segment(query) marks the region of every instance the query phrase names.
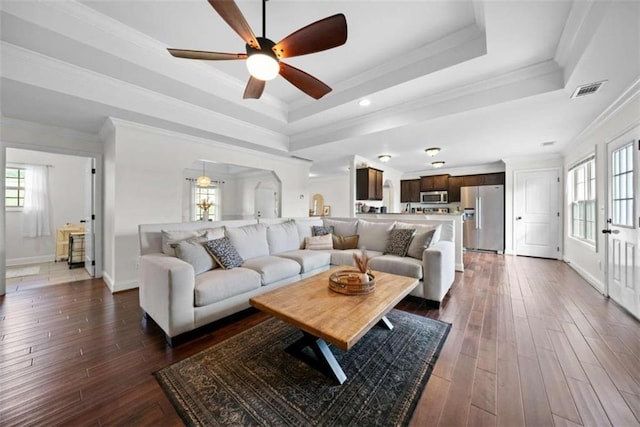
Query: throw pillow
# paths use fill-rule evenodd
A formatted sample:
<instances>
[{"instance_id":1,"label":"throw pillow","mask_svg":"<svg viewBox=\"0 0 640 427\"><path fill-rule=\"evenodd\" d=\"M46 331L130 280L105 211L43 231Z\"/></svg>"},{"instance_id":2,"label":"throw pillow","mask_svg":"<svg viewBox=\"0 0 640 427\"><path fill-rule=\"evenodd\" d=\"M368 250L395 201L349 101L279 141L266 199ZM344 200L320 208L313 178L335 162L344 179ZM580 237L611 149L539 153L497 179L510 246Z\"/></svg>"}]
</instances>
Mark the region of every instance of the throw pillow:
<instances>
[{"instance_id":1,"label":"throw pillow","mask_svg":"<svg viewBox=\"0 0 640 427\"><path fill-rule=\"evenodd\" d=\"M175 249L170 245L172 245L180 241L196 237L204 237L208 231L204 230L178 230L174 231L162 230L162 253L172 256L176 256Z\"/></svg>"},{"instance_id":2,"label":"throw pillow","mask_svg":"<svg viewBox=\"0 0 640 427\"><path fill-rule=\"evenodd\" d=\"M267 225L263 224L252 224L238 227L225 227L225 235L228 237L240 256L244 259L249 259L257 257L269 255L269 249L267 237Z\"/></svg>"},{"instance_id":3,"label":"throw pillow","mask_svg":"<svg viewBox=\"0 0 640 427\"><path fill-rule=\"evenodd\" d=\"M404 257L407 253L410 244L416 233L416 229L404 229L394 228L391 232L388 238L384 254L394 255Z\"/></svg>"},{"instance_id":4,"label":"throw pillow","mask_svg":"<svg viewBox=\"0 0 640 427\"><path fill-rule=\"evenodd\" d=\"M334 234L334 227L332 226L312 226L312 236L320 236L330 234Z\"/></svg>"},{"instance_id":5,"label":"throw pillow","mask_svg":"<svg viewBox=\"0 0 640 427\"><path fill-rule=\"evenodd\" d=\"M356 249L358 246L359 235L347 236L343 236L333 235L333 249L338 249L342 250L351 249Z\"/></svg>"},{"instance_id":6,"label":"throw pillow","mask_svg":"<svg viewBox=\"0 0 640 427\"><path fill-rule=\"evenodd\" d=\"M205 241L201 238L194 238L190 239L184 240L178 242L173 245L177 257L190 264L193 266L195 275L197 275L218 267L218 266L204 246Z\"/></svg>"},{"instance_id":7,"label":"throw pillow","mask_svg":"<svg viewBox=\"0 0 640 427\"><path fill-rule=\"evenodd\" d=\"M333 249L332 234L326 234L328 235L315 236L305 237L305 248L312 250L329 250Z\"/></svg>"},{"instance_id":8,"label":"throw pillow","mask_svg":"<svg viewBox=\"0 0 640 427\"><path fill-rule=\"evenodd\" d=\"M206 249L220 266L224 269L229 269L240 266L243 262L243 260L227 236L222 238L208 241L204 244Z\"/></svg>"},{"instance_id":9,"label":"throw pillow","mask_svg":"<svg viewBox=\"0 0 640 427\"><path fill-rule=\"evenodd\" d=\"M400 222L396 224L395 228L412 228L416 230L416 234L410 244L407 252L407 256L421 260L424 250L428 248L437 242L441 233L442 225L428 225L420 224L400 223Z\"/></svg>"}]
</instances>

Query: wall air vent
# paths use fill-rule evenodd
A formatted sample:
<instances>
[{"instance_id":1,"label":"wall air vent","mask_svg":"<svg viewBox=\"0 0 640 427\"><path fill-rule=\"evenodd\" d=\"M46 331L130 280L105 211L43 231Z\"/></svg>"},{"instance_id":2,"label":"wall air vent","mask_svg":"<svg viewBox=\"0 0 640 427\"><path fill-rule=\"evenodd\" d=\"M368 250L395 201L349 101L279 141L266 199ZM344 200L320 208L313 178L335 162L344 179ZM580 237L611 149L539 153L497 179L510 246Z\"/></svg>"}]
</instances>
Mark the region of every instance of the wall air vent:
<instances>
[{"instance_id":1,"label":"wall air vent","mask_svg":"<svg viewBox=\"0 0 640 427\"><path fill-rule=\"evenodd\" d=\"M547 146L551 146L555 144L557 142L555 141L549 141L541 143L541 145L546 147Z\"/></svg>"},{"instance_id":2,"label":"wall air vent","mask_svg":"<svg viewBox=\"0 0 640 427\"><path fill-rule=\"evenodd\" d=\"M571 96L571 98L576 98L585 96L593 94L597 92L601 87L601 86L607 82L607 80L602 81L579 86L577 87Z\"/></svg>"}]
</instances>

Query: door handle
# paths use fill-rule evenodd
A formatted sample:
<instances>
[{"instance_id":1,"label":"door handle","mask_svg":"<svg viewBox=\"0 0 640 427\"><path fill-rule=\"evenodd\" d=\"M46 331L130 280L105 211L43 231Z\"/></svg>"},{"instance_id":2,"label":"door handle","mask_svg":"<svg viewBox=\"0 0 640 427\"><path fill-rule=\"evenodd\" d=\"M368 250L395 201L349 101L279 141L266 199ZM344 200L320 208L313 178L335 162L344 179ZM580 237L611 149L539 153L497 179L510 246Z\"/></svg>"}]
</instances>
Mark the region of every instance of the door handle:
<instances>
[{"instance_id":1,"label":"door handle","mask_svg":"<svg viewBox=\"0 0 640 427\"><path fill-rule=\"evenodd\" d=\"M522 220L522 218L523 217L519 216L514 219L518 220Z\"/></svg>"},{"instance_id":2,"label":"door handle","mask_svg":"<svg viewBox=\"0 0 640 427\"><path fill-rule=\"evenodd\" d=\"M608 229L603 229L602 232L604 234L612 234L612 230Z\"/></svg>"}]
</instances>

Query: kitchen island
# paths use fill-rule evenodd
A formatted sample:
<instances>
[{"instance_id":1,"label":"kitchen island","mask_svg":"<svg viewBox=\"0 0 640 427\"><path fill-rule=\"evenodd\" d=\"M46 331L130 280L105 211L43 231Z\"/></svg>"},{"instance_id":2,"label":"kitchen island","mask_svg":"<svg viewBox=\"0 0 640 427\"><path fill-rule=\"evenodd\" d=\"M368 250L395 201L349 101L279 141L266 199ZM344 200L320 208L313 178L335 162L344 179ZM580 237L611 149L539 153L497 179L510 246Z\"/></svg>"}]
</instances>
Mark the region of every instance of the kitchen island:
<instances>
[{"instance_id":1,"label":"kitchen island","mask_svg":"<svg viewBox=\"0 0 640 427\"><path fill-rule=\"evenodd\" d=\"M383 213L356 213L357 218L365 219L369 218L374 219L393 219L397 221L408 220L413 220L423 218L429 220L438 220L449 219L454 220L454 224L455 262L455 269L460 272L464 271L463 258L463 224L462 213L430 213L426 214L422 213Z\"/></svg>"}]
</instances>

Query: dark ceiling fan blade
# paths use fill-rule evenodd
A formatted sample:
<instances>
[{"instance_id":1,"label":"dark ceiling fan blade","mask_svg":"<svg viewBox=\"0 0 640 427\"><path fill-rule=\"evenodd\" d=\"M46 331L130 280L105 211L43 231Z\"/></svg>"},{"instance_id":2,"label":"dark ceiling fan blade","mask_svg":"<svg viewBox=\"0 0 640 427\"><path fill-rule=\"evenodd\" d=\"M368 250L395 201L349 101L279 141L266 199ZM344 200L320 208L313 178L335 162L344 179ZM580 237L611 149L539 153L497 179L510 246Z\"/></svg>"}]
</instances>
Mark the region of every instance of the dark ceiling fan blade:
<instances>
[{"instance_id":1,"label":"dark ceiling fan blade","mask_svg":"<svg viewBox=\"0 0 640 427\"><path fill-rule=\"evenodd\" d=\"M324 83L314 77L303 71L280 61L280 75L284 77L288 81L299 89L315 99L319 99L331 91L332 89Z\"/></svg>"},{"instance_id":2,"label":"dark ceiling fan blade","mask_svg":"<svg viewBox=\"0 0 640 427\"><path fill-rule=\"evenodd\" d=\"M192 59L207 60L231 60L246 59L248 54L244 53L226 53L203 51L192 50L176 49L169 48L167 49L172 56L180 58Z\"/></svg>"},{"instance_id":3,"label":"dark ceiling fan blade","mask_svg":"<svg viewBox=\"0 0 640 427\"><path fill-rule=\"evenodd\" d=\"M298 56L330 49L341 45L345 43L347 39L347 28L346 19L343 14L337 14L321 20L320 20L300 29L284 38L272 48L278 57L284 58Z\"/></svg>"},{"instance_id":4,"label":"dark ceiling fan blade","mask_svg":"<svg viewBox=\"0 0 640 427\"><path fill-rule=\"evenodd\" d=\"M210 4L223 19L245 42L247 44L256 49L260 49L260 46L251 28L233 0L208 0Z\"/></svg>"},{"instance_id":5,"label":"dark ceiling fan blade","mask_svg":"<svg viewBox=\"0 0 640 427\"><path fill-rule=\"evenodd\" d=\"M243 99L249 99L247 98L256 99L260 98L262 94L265 87L266 82L262 80L257 79L251 76L248 82L243 95Z\"/></svg>"}]
</instances>

